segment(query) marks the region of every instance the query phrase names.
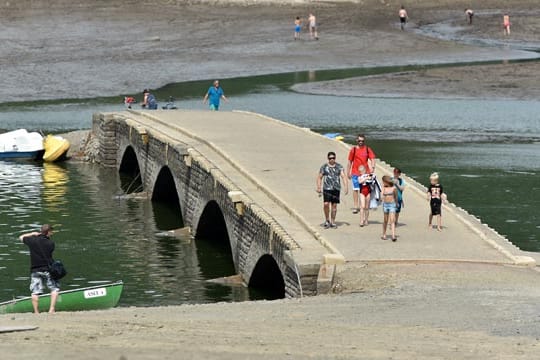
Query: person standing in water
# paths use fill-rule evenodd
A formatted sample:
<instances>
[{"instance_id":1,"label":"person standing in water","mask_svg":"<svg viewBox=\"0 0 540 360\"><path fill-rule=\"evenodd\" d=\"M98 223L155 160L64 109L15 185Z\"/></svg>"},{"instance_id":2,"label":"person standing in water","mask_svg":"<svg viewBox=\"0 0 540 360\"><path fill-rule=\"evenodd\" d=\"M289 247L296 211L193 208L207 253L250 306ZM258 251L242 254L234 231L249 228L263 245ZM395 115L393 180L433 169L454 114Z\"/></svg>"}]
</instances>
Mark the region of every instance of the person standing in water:
<instances>
[{"instance_id":1,"label":"person standing in water","mask_svg":"<svg viewBox=\"0 0 540 360\"><path fill-rule=\"evenodd\" d=\"M294 22L295 26L294 27L294 40L298 40L300 37L301 28L302 24L302 21L299 16L297 16Z\"/></svg>"},{"instance_id":2,"label":"person standing in water","mask_svg":"<svg viewBox=\"0 0 540 360\"><path fill-rule=\"evenodd\" d=\"M466 9L465 10L465 14L468 21L469 25L472 25L473 15L474 17L474 11L472 9L468 8Z\"/></svg>"},{"instance_id":3,"label":"person standing in water","mask_svg":"<svg viewBox=\"0 0 540 360\"><path fill-rule=\"evenodd\" d=\"M310 35L311 39L313 39L318 40L318 36L317 27L316 18L311 12L308 17Z\"/></svg>"},{"instance_id":4,"label":"person standing in water","mask_svg":"<svg viewBox=\"0 0 540 360\"><path fill-rule=\"evenodd\" d=\"M510 18L508 14L504 14L503 19L503 27L504 35L510 35L510 28L511 24L510 22Z\"/></svg>"},{"instance_id":5,"label":"person standing in water","mask_svg":"<svg viewBox=\"0 0 540 360\"><path fill-rule=\"evenodd\" d=\"M400 26L402 31L404 30L406 22L408 21L408 15L403 5L402 5L398 13L400 21Z\"/></svg>"}]
</instances>

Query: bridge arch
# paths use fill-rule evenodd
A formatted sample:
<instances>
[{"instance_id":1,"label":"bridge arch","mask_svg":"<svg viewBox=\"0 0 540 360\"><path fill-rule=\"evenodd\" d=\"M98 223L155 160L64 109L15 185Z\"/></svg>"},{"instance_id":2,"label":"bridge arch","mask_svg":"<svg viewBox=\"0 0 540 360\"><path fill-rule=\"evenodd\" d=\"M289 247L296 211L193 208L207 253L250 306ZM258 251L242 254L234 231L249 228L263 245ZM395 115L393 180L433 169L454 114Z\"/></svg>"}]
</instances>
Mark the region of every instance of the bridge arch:
<instances>
[{"instance_id":1,"label":"bridge arch","mask_svg":"<svg viewBox=\"0 0 540 360\"><path fill-rule=\"evenodd\" d=\"M163 166L160 170L154 182L151 199L155 206L153 206L156 223L159 229L167 230L181 228L185 226L182 214L182 210L174 176L168 166Z\"/></svg>"},{"instance_id":2,"label":"bridge arch","mask_svg":"<svg viewBox=\"0 0 540 360\"><path fill-rule=\"evenodd\" d=\"M251 275L248 287L262 290L265 294L267 299L277 299L285 297L285 281L277 263L271 254L266 254L259 258Z\"/></svg>"},{"instance_id":3,"label":"bridge arch","mask_svg":"<svg viewBox=\"0 0 540 360\"><path fill-rule=\"evenodd\" d=\"M198 251L203 251L214 254L214 258L211 259L203 254L199 254L199 263L202 272L206 277L213 278L234 275L236 272L236 265L233 260L233 254L231 249L230 240L224 214L216 201L211 200L205 206L199 219L197 226L194 231Z\"/></svg>"},{"instance_id":4,"label":"bridge arch","mask_svg":"<svg viewBox=\"0 0 540 360\"><path fill-rule=\"evenodd\" d=\"M144 186L142 180L141 172L137 155L133 147L131 146L127 146L123 154L120 164L119 168L120 178L121 187L125 193L139 192L143 190Z\"/></svg>"}]
</instances>

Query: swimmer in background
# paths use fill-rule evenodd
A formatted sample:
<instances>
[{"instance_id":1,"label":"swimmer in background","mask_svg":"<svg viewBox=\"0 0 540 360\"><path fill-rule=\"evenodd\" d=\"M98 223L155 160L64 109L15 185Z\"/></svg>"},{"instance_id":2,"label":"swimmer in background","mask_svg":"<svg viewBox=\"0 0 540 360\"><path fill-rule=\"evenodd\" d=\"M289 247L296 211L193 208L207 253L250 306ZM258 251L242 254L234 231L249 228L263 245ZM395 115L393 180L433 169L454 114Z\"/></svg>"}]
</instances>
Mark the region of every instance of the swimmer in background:
<instances>
[{"instance_id":1,"label":"swimmer in background","mask_svg":"<svg viewBox=\"0 0 540 360\"><path fill-rule=\"evenodd\" d=\"M299 16L297 16L294 22L295 26L294 36L294 40L296 40L300 38L301 27L302 25L302 21Z\"/></svg>"},{"instance_id":2,"label":"swimmer in background","mask_svg":"<svg viewBox=\"0 0 540 360\"><path fill-rule=\"evenodd\" d=\"M399 11L400 25L402 32L404 29L405 25L408 20L408 15L403 5L402 5Z\"/></svg>"},{"instance_id":3,"label":"swimmer in background","mask_svg":"<svg viewBox=\"0 0 540 360\"><path fill-rule=\"evenodd\" d=\"M511 24L509 19L509 15L508 14L504 14L503 19L503 31L504 35L510 35L510 28Z\"/></svg>"},{"instance_id":4,"label":"swimmer in background","mask_svg":"<svg viewBox=\"0 0 540 360\"><path fill-rule=\"evenodd\" d=\"M472 9L468 8L466 9L465 10L465 14L468 21L469 25L472 25L473 15L474 17L474 11Z\"/></svg>"},{"instance_id":5,"label":"swimmer in background","mask_svg":"<svg viewBox=\"0 0 540 360\"><path fill-rule=\"evenodd\" d=\"M318 34L317 29L316 18L311 12L308 17L309 25L310 36L312 40L313 39L318 40Z\"/></svg>"}]
</instances>

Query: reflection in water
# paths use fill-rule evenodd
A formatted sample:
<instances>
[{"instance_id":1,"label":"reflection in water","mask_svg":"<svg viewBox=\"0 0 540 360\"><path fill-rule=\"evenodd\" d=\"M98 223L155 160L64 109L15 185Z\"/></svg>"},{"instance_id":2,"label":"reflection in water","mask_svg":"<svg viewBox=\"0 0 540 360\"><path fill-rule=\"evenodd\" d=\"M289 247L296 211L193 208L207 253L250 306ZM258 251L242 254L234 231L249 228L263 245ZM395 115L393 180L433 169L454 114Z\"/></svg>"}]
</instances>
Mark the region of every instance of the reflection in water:
<instances>
[{"instance_id":1,"label":"reflection in water","mask_svg":"<svg viewBox=\"0 0 540 360\"><path fill-rule=\"evenodd\" d=\"M28 295L29 261L27 249L17 240L17 236L24 231L35 230L44 221L50 222L58 228L53 237L56 244L55 256L63 260L69 272L61 282L62 289L67 289L122 279L125 283L124 293L120 301L121 306L134 305L143 306L222 301L236 301L249 299L248 290L244 288L234 288L206 282L209 278L204 274L210 274L214 277L229 275L231 269L222 267L228 261L213 261L220 257L229 257L228 264L232 262L229 254L220 253L220 248L199 252L197 243L186 233L167 237L166 230L181 227L181 218L169 204L155 203L146 198L117 198L121 183L116 169L107 169L91 164L64 163L60 165L50 164L21 164L0 162L0 227L0 301L23 295ZM207 256L208 260L202 259L205 266L201 269L200 258Z\"/></svg>"},{"instance_id":2,"label":"reflection in water","mask_svg":"<svg viewBox=\"0 0 540 360\"><path fill-rule=\"evenodd\" d=\"M60 165L53 163L43 163L42 179L43 183L43 192L42 196L43 200L43 206L47 208L48 211L53 212L65 211L67 186L69 179L68 173L66 169Z\"/></svg>"}]
</instances>

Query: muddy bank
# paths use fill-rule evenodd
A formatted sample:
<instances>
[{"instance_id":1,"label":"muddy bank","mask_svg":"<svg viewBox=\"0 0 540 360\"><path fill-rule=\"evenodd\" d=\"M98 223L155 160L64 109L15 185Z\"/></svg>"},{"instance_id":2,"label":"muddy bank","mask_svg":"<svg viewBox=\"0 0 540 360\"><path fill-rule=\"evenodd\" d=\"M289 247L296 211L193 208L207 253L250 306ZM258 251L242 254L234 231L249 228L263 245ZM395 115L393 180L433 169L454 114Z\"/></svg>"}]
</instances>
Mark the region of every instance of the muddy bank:
<instances>
[{"instance_id":1,"label":"muddy bank","mask_svg":"<svg viewBox=\"0 0 540 360\"><path fill-rule=\"evenodd\" d=\"M412 30L419 25L462 16L463 9L470 1L409 1L410 27L404 33L397 28L396 14L400 1L365 0L353 2L329 2L267 1L263 3L246 1L223 2L143 1L108 1L80 2L27 0L0 4L0 35L4 41L0 42L0 76L4 79L0 94L1 102L44 99L79 98L131 94L138 93L144 88L155 88L171 82L293 71L401 64L415 64L513 58L528 55L510 48L478 47L421 36ZM301 40L294 42L292 22L295 16L306 18L310 10L318 16L320 40L311 42L304 27ZM506 1L492 0L481 3L483 9L502 9L508 6ZM526 11L535 7L536 1L521 1L512 2L514 10ZM478 26L478 37L492 32L491 26ZM514 18L516 39L520 39L519 18Z\"/></svg>"},{"instance_id":2,"label":"muddy bank","mask_svg":"<svg viewBox=\"0 0 540 360\"><path fill-rule=\"evenodd\" d=\"M295 91L313 94L321 94L341 96L421 98L465 99L536 100L540 99L540 89L537 82L540 77L540 61L531 63L487 65L431 69L401 73L362 77L323 82L298 84L292 87Z\"/></svg>"}]
</instances>

